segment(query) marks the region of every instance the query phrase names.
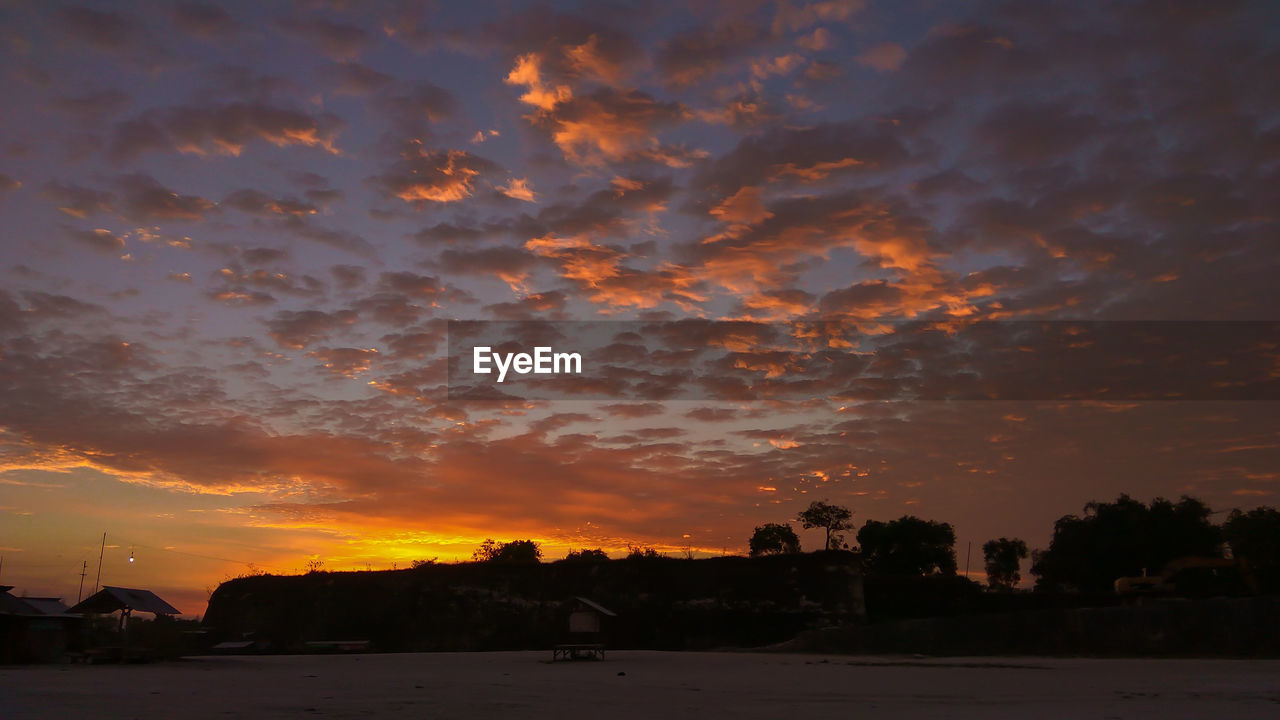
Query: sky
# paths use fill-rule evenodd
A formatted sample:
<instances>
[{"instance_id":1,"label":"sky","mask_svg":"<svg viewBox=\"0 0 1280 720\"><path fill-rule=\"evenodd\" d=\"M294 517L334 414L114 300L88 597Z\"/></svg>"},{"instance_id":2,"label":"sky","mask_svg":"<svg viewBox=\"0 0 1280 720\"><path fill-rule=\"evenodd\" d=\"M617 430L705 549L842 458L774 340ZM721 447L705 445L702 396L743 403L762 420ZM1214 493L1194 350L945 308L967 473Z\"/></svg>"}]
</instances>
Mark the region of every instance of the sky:
<instances>
[{"instance_id":1,"label":"sky","mask_svg":"<svg viewBox=\"0 0 1280 720\"><path fill-rule=\"evenodd\" d=\"M192 616L220 581L246 573L401 568L418 559L465 560L483 539L535 538L551 560L574 548L645 546L698 556L743 553L755 525L788 521L815 499L849 506L856 524L910 514L955 525L960 565L981 579L981 543L1005 535L1045 548L1055 520L1096 499L1196 496L1220 512L1280 502L1279 364L1274 323L1280 319L1280 6L1267 2L844 2L343 3L2 3L0 156L0 584L68 600L100 583L152 589ZM796 351L679 324L722 353L697 376L706 387L758 388L824 374L798 392L639 393L603 381L584 394L474 398L450 392L448 320L531 322L606 321L628 329L682 321L753 321L772 331L829 322L873 332L889 345L857 350L822 339ZM1169 328L1157 357L1102 351L1102 364L1074 361L1072 334L1106 328ZM1014 356L942 346L990 322ZM999 333L1044 320L1064 330L1032 346ZM821 546L821 530L800 532L807 550ZM1147 377L1164 390L1126 394Z\"/></svg>"}]
</instances>

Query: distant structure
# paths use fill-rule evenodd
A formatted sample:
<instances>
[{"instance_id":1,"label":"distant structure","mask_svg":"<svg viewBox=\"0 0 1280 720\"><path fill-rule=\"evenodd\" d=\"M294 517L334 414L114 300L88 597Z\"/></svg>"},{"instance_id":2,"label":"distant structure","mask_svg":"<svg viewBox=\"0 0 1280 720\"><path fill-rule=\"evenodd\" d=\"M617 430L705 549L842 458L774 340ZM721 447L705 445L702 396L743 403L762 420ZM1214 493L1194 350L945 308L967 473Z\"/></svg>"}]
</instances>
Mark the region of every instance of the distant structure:
<instances>
[{"instance_id":1,"label":"distant structure","mask_svg":"<svg viewBox=\"0 0 1280 720\"><path fill-rule=\"evenodd\" d=\"M115 644L116 640L108 640L105 645L90 647L85 650L85 662L125 662L149 659L150 650L145 648L130 650L130 634L127 629L129 619L135 610L154 614L158 618L176 616L181 612L149 590L107 586L71 608L71 612L92 615L108 615L119 612L119 618L114 634L120 644ZM100 643L103 638L99 637L95 644Z\"/></svg>"},{"instance_id":2,"label":"distant structure","mask_svg":"<svg viewBox=\"0 0 1280 720\"><path fill-rule=\"evenodd\" d=\"M66 605L58 598L36 597L17 597L10 594L14 586L0 585L0 663L45 662L58 662L65 656L71 644L78 635L77 631L82 618L78 615L70 614Z\"/></svg>"},{"instance_id":3,"label":"distant structure","mask_svg":"<svg viewBox=\"0 0 1280 720\"><path fill-rule=\"evenodd\" d=\"M181 612L149 590L106 586L100 590L71 608L71 613L98 614L110 614L118 611L121 613L119 627L123 630L134 609L160 616L175 616Z\"/></svg>"},{"instance_id":4,"label":"distant structure","mask_svg":"<svg viewBox=\"0 0 1280 720\"><path fill-rule=\"evenodd\" d=\"M616 613L587 598L575 596L571 605L571 611L568 617L568 642L556 645L553 649L553 660L604 659L604 648L602 631L603 619L607 617L616 617Z\"/></svg>"}]
</instances>

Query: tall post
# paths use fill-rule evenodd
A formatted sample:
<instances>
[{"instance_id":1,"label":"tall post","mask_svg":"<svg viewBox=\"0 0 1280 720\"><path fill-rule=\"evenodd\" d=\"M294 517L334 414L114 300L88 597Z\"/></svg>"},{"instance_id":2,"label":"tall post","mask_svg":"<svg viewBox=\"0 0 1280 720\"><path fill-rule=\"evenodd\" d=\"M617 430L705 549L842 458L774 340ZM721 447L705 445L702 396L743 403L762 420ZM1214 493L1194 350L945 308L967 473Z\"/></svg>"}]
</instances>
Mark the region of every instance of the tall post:
<instances>
[{"instance_id":1,"label":"tall post","mask_svg":"<svg viewBox=\"0 0 1280 720\"><path fill-rule=\"evenodd\" d=\"M83 585L84 579L87 573L87 559L82 562L82 571L80 574L80 580L77 601L77 605L82 599Z\"/></svg>"},{"instance_id":2,"label":"tall post","mask_svg":"<svg viewBox=\"0 0 1280 720\"><path fill-rule=\"evenodd\" d=\"M96 593L100 582L101 573L103 558L105 547L106 532L104 530L100 551L99 563L93 593Z\"/></svg>"},{"instance_id":3,"label":"tall post","mask_svg":"<svg viewBox=\"0 0 1280 720\"><path fill-rule=\"evenodd\" d=\"M969 577L970 565L970 561L972 545L972 541L970 540L967 545L966 559L965 574L966 579L970 578Z\"/></svg>"}]
</instances>

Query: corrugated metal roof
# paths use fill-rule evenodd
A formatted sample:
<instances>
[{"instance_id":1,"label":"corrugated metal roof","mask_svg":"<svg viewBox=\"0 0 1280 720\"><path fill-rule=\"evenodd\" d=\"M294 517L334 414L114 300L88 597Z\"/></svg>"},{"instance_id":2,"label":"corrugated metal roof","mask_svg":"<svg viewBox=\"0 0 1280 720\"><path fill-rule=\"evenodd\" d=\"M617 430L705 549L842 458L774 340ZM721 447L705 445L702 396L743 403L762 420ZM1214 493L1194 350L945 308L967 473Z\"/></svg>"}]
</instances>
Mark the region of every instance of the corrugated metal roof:
<instances>
[{"instance_id":1,"label":"corrugated metal roof","mask_svg":"<svg viewBox=\"0 0 1280 720\"><path fill-rule=\"evenodd\" d=\"M38 614L38 612L20 598L11 595L8 591L13 586L0 586L0 614L13 615L27 615Z\"/></svg>"},{"instance_id":2,"label":"corrugated metal roof","mask_svg":"<svg viewBox=\"0 0 1280 720\"><path fill-rule=\"evenodd\" d=\"M605 615L613 617L618 616L613 612L591 600L580 596L574 596L576 600Z\"/></svg>"},{"instance_id":3,"label":"corrugated metal roof","mask_svg":"<svg viewBox=\"0 0 1280 720\"><path fill-rule=\"evenodd\" d=\"M22 597L13 596L9 592L13 586L0 586L0 613L11 615L34 616L59 616L67 614L68 608L57 598L44 598Z\"/></svg>"},{"instance_id":4,"label":"corrugated metal roof","mask_svg":"<svg viewBox=\"0 0 1280 720\"><path fill-rule=\"evenodd\" d=\"M108 613L124 609L140 610L160 615L177 615L181 612L149 590L106 586L101 590L70 609L74 613Z\"/></svg>"},{"instance_id":5,"label":"corrugated metal roof","mask_svg":"<svg viewBox=\"0 0 1280 720\"><path fill-rule=\"evenodd\" d=\"M61 598L56 598L42 597L38 598L28 597L23 597L22 600L43 615L63 615L68 613L69 607L61 602Z\"/></svg>"}]
</instances>

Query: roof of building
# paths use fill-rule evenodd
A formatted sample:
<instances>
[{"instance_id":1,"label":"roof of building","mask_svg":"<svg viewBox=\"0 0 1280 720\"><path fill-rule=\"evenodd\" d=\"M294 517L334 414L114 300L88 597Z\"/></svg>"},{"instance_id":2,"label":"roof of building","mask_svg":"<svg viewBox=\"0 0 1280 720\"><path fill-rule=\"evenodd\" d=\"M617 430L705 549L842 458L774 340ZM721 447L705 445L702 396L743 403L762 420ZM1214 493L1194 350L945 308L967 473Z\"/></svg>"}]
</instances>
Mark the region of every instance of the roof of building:
<instances>
[{"instance_id":1,"label":"roof of building","mask_svg":"<svg viewBox=\"0 0 1280 720\"><path fill-rule=\"evenodd\" d=\"M0 586L0 614L11 615L21 615L34 614L34 609L29 606L19 598L8 594L13 586Z\"/></svg>"},{"instance_id":2,"label":"roof of building","mask_svg":"<svg viewBox=\"0 0 1280 720\"><path fill-rule=\"evenodd\" d=\"M60 598L48 597L21 597L23 601L43 615L63 615L68 614L69 610L68 606L62 602Z\"/></svg>"},{"instance_id":3,"label":"roof of building","mask_svg":"<svg viewBox=\"0 0 1280 720\"><path fill-rule=\"evenodd\" d=\"M575 599L598 612L611 617L617 617L616 613L607 609L590 599L579 596L575 596Z\"/></svg>"},{"instance_id":4,"label":"roof of building","mask_svg":"<svg viewBox=\"0 0 1280 720\"><path fill-rule=\"evenodd\" d=\"M31 616L59 616L68 614L68 607L61 602L59 598L33 597L20 597L11 595L9 591L12 590L13 586L0 585L0 614Z\"/></svg>"},{"instance_id":5,"label":"roof of building","mask_svg":"<svg viewBox=\"0 0 1280 720\"><path fill-rule=\"evenodd\" d=\"M160 615L177 615L181 612L149 590L104 586L101 590L73 607L70 612L83 613L109 613L124 609L148 612Z\"/></svg>"}]
</instances>

